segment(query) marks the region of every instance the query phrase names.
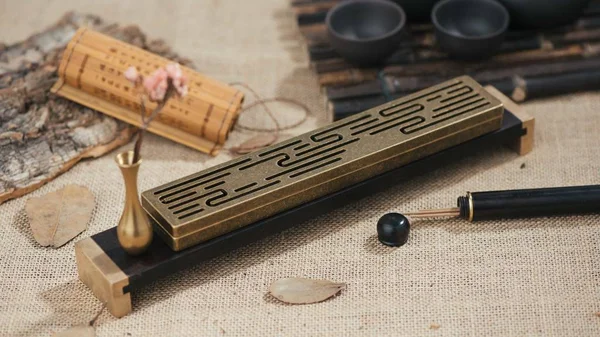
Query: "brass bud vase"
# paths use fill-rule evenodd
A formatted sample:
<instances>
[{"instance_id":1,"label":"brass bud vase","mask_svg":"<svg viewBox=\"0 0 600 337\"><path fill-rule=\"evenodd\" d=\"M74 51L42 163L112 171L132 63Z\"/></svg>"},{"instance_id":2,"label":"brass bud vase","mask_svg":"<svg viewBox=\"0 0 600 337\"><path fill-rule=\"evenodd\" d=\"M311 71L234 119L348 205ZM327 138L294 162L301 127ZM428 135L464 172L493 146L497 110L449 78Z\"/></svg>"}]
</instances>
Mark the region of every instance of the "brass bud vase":
<instances>
[{"instance_id":1,"label":"brass bud vase","mask_svg":"<svg viewBox=\"0 0 600 337\"><path fill-rule=\"evenodd\" d=\"M118 240L122 248L130 255L139 255L146 251L152 240L153 234L153 230L146 213L141 206L137 186L137 178L139 167L142 161L140 158L135 164L133 160L134 155L133 151L129 151L118 154L115 159L122 173L125 184L125 204L123 212L117 227L117 232Z\"/></svg>"}]
</instances>

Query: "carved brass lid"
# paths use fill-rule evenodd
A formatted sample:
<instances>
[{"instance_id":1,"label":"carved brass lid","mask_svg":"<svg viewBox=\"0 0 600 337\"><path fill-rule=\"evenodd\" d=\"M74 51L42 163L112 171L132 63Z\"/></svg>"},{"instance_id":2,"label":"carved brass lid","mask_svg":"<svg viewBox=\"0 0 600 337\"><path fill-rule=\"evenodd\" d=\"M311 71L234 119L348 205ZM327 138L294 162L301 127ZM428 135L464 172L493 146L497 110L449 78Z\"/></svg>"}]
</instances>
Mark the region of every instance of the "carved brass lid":
<instances>
[{"instance_id":1,"label":"carved brass lid","mask_svg":"<svg viewBox=\"0 0 600 337\"><path fill-rule=\"evenodd\" d=\"M501 103L471 78L465 76L457 78L342 120L321 128L144 192L142 196L143 206L156 223L157 233L176 251L210 239L364 180L500 128L502 121L503 108Z\"/></svg>"}]
</instances>

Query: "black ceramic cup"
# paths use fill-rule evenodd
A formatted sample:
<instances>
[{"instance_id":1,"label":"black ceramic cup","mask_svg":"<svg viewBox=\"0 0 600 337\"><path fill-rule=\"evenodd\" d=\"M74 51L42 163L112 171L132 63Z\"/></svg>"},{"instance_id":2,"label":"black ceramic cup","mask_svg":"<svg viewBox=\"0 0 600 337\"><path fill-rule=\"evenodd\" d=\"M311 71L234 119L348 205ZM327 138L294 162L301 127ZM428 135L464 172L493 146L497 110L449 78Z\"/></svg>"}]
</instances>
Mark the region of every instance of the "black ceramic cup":
<instances>
[{"instance_id":1,"label":"black ceramic cup","mask_svg":"<svg viewBox=\"0 0 600 337\"><path fill-rule=\"evenodd\" d=\"M337 53L349 62L361 65L374 65L382 62L396 50L401 42L406 20L406 16L402 8L393 2L386 0L349 0L341 2L329 11L326 18L326 22L330 43Z\"/></svg>"},{"instance_id":2,"label":"black ceramic cup","mask_svg":"<svg viewBox=\"0 0 600 337\"><path fill-rule=\"evenodd\" d=\"M432 12L432 21L434 25L437 44L444 51L456 58L471 60L485 58L494 54L501 46L510 22L509 13L500 3L494 0L444 0L436 4Z\"/></svg>"},{"instance_id":3,"label":"black ceramic cup","mask_svg":"<svg viewBox=\"0 0 600 337\"><path fill-rule=\"evenodd\" d=\"M510 13L511 17L511 24L519 28L550 28L568 24L578 19L582 14L584 10L589 4L590 0L500 0Z\"/></svg>"}]
</instances>

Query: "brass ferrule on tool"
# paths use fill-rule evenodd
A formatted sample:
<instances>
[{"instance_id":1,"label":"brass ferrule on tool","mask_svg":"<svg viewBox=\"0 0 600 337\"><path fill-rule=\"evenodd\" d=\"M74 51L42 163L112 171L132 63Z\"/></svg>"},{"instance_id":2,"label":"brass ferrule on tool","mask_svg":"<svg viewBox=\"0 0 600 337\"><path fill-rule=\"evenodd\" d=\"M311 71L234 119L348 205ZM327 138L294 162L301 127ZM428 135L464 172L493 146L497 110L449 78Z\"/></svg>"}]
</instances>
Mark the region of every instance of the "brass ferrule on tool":
<instances>
[{"instance_id":1,"label":"brass ferrule on tool","mask_svg":"<svg viewBox=\"0 0 600 337\"><path fill-rule=\"evenodd\" d=\"M458 197L457 201L457 205L459 209L460 214L459 215L463 218L468 220L469 221L473 221L474 210L473 207L473 200L471 192L467 192L465 196Z\"/></svg>"}]
</instances>

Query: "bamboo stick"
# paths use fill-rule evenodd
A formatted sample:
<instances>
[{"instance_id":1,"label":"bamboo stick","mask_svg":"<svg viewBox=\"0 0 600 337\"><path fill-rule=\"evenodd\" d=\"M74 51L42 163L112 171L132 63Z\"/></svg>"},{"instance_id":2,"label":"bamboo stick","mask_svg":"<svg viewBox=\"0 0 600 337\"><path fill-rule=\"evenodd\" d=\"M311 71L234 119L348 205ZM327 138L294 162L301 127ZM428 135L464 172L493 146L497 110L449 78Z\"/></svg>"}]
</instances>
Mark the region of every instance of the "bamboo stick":
<instances>
[{"instance_id":1,"label":"bamboo stick","mask_svg":"<svg viewBox=\"0 0 600 337\"><path fill-rule=\"evenodd\" d=\"M375 79L367 82L349 86L327 88L326 93L329 99L339 99L366 96L386 92L391 93L405 91L420 90L436 83L443 79L465 74L469 74L479 81L487 81L511 76L515 74L531 76L550 74L587 69L599 68L600 45L588 46L572 46L563 50L558 50L548 54L544 54L545 58L538 57L535 53L524 54L522 58L501 58L479 63L454 65L450 63L425 65L421 67L406 67L411 71L405 71L401 69L389 70L384 70L378 78L384 79L384 84Z\"/></svg>"},{"instance_id":2,"label":"bamboo stick","mask_svg":"<svg viewBox=\"0 0 600 337\"><path fill-rule=\"evenodd\" d=\"M340 57L338 53L331 46L327 45L315 45L307 47L310 61L316 61L333 58L338 58Z\"/></svg>"},{"instance_id":3,"label":"bamboo stick","mask_svg":"<svg viewBox=\"0 0 600 337\"><path fill-rule=\"evenodd\" d=\"M491 69L481 68L466 69L455 73L468 74L475 78L477 81L485 83L505 78L509 78L516 75L521 76L543 76L579 71L600 69L600 57L597 57L560 60L554 59L548 62L536 62L529 64L512 64L506 67L492 68ZM424 87L429 87L428 83L436 83L442 78L457 76L451 71L442 74L423 76L421 78L431 78L432 80L419 81L419 77L411 77L383 76L384 80L387 85L387 90L392 93L406 91L419 90ZM357 91L351 93L352 98L360 95Z\"/></svg>"},{"instance_id":4,"label":"bamboo stick","mask_svg":"<svg viewBox=\"0 0 600 337\"><path fill-rule=\"evenodd\" d=\"M517 102L521 102L536 98L546 97L584 91L596 90L600 89L600 69L594 69L581 72L571 72L557 75L522 77L516 76L510 79L497 80L489 83L508 96L513 100Z\"/></svg>"},{"instance_id":5,"label":"bamboo stick","mask_svg":"<svg viewBox=\"0 0 600 337\"><path fill-rule=\"evenodd\" d=\"M489 85L493 86L516 102L521 102L536 98L545 97L583 91L596 90L600 89L600 69L594 68L583 71L577 71L546 75L536 76L521 76L515 75L506 78L493 80L488 82L482 81L481 85ZM338 120L344 118L409 94L411 91L396 93L385 96L381 95L362 97L355 97L348 99L330 101L328 105L328 111L334 114L334 120Z\"/></svg>"},{"instance_id":6,"label":"bamboo stick","mask_svg":"<svg viewBox=\"0 0 600 337\"><path fill-rule=\"evenodd\" d=\"M325 23L320 23L304 26L299 27L300 32L308 41L315 40L320 40L324 41L328 44L328 40L326 34L327 29Z\"/></svg>"},{"instance_id":7,"label":"bamboo stick","mask_svg":"<svg viewBox=\"0 0 600 337\"><path fill-rule=\"evenodd\" d=\"M309 14L322 13L326 13L332 8L340 2L339 0L331 0L327 1L322 1L314 2L310 3L298 4L292 7L292 9L296 15Z\"/></svg>"},{"instance_id":8,"label":"bamboo stick","mask_svg":"<svg viewBox=\"0 0 600 337\"><path fill-rule=\"evenodd\" d=\"M393 65L400 64L404 65L409 64L416 64L437 61L446 60L448 59L447 55L439 51L433 49L425 50L407 48L405 49L401 49L387 59L385 63L387 65ZM340 71L348 69L365 69L363 68L356 68L353 64L349 63L339 57L338 59L330 59L314 62L311 65L317 74L322 74L335 71Z\"/></svg>"},{"instance_id":9,"label":"bamboo stick","mask_svg":"<svg viewBox=\"0 0 600 337\"><path fill-rule=\"evenodd\" d=\"M354 85L341 87L331 87L324 89L328 100L334 100L356 98L374 95L380 95L388 90L387 85L394 85L394 89L396 87L395 83L399 83L398 86L410 84L411 86L417 82L419 86L425 76L394 76L388 75L383 78L379 78ZM394 90L394 92L401 91L399 90ZM436 78L441 78L440 76L436 76Z\"/></svg>"},{"instance_id":10,"label":"bamboo stick","mask_svg":"<svg viewBox=\"0 0 600 337\"><path fill-rule=\"evenodd\" d=\"M291 6L294 7L310 5L317 3L327 2L336 1L343 1L341 0L292 0L291 2Z\"/></svg>"},{"instance_id":11,"label":"bamboo stick","mask_svg":"<svg viewBox=\"0 0 600 337\"><path fill-rule=\"evenodd\" d=\"M321 86L346 86L355 84L359 84L363 82L377 79L378 75L378 70L373 68L367 69L363 69L353 68L351 69L325 73L318 76L318 81Z\"/></svg>"},{"instance_id":12,"label":"bamboo stick","mask_svg":"<svg viewBox=\"0 0 600 337\"><path fill-rule=\"evenodd\" d=\"M324 12L313 13L303 14L299 14L296 16L297 24L300 26L313 24L317 24L325 21L328 12L324 11Z\"/></svg>"},{"instance_id":13,"label":"bamboo stick","mask_svg":"<svg viewBox=\"0 0 600 337\"><path fill-rule=\"evenodd\" d=\"M399 98L409 93L403 94L394 94L387 97L382 95L378 95L365 97L351 98L347 99L330 101L327 105L327 111L333 115L334 121L341 119L383 104L391 100Z\"/></svg>"}]
</instances>

